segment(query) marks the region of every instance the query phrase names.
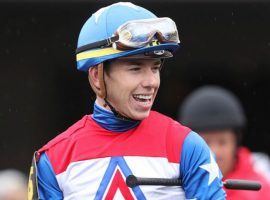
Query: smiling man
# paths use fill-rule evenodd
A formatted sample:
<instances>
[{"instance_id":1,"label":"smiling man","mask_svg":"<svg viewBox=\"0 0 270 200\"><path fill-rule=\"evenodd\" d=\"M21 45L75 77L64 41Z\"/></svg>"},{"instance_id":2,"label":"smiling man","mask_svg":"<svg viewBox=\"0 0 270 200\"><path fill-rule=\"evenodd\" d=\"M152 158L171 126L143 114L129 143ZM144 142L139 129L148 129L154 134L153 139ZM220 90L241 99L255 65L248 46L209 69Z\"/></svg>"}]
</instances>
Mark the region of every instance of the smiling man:
<instances>
[{"instance_id":1,"label":"smiling man","mask_svg":"<svg viewBox=\"0 0 270 200\"><path fill-rule=\"evenodd\" d=\"M143 8L130 3L116 3L99 10L88 19L81 30L78 42L77 55L77 68L88 73L89 82L96 95L93 114L87 115L48 143L35 153L29 190L29 198L50 199L118 199L156 199L225 199L225 194L222 189L221 174L213 156L205 142L194 132L168 117L151 110L160 85L160 72L164 59L172 57L180 42L175 22L169 18L159 18L149 11ZM153 178L180 178L183 186L137 186L130 189L125 182L129 175Z\"/></svg>"}]
</instances>

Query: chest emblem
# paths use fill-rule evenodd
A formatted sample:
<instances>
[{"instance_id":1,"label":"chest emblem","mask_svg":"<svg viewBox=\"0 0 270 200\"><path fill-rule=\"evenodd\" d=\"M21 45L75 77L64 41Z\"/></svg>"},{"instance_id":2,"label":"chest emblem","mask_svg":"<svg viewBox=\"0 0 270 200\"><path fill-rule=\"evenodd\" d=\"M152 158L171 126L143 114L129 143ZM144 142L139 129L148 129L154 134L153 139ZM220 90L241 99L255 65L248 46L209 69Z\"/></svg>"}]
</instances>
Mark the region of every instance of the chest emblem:
<instances>
[{"instance_id":1,"label":"chest emblem","mask_svg":"<svg viewBox=\"0 0 270 200\"><path fill-rule=\"evenodd\" d=\"M121 200L121 199L125 200L146 199L143 193L139 187L138 186L131 189L126 184L126 177L130 175L132 175L132 173L126 162L123 157L112 157L97 191L95 198L95 200Z\"/></svg>"}]
</instances>

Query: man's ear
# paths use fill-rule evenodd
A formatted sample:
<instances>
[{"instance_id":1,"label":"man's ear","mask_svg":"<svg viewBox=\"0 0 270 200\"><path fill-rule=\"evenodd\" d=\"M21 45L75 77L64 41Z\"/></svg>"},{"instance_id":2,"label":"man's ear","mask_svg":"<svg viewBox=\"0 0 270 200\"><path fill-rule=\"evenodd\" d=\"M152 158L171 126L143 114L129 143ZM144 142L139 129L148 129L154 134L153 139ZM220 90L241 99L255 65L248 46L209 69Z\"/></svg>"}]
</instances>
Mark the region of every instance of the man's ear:
<instances>
[{"instance_id":1,"label":"man's ear","mask_svg":"<svg viewBox=\"0 0 270 200\"><path fill-rule=\"evenodd\" d=\"M102 98L105 98L105 94L106 94L104 81L103 74L103 63L101 63L97 65L89 68L88 72L88 76L89 82L93 90L96 94L98 96Z\"/></svg>"}]
</instances>

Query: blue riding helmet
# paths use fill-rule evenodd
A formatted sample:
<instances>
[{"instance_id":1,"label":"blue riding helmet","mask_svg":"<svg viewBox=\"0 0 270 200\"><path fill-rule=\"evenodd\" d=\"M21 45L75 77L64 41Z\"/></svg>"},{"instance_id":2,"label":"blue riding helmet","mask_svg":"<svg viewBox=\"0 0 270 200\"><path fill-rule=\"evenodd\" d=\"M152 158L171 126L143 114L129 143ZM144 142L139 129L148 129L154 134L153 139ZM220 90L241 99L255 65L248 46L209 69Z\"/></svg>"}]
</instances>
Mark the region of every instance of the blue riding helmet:
<instances>
[{"instance_id":1,"label":"blue riding helmet","mask_svg":"<svg viewBox=\"0 0 270 200\"><path fill-rule=\"evenodd\" d=\"M115 32L119 26L131 20L138 20L143 19L158 18L153 13L143 8L128 2L119 2L111 5L100 9L91 16L82 27L79 37L78 42L77 48L93 43L110 38ZM87 71L89 68L105 61L121 57L129 56L133 55L142 54L146 52L151 52L160 50L164 50L168 51L172 53L179 47L179 44L171 42L172 43L167 43L159 44L152 46L148 46L136 49L128 50L118 50L112 47L108 47L104 48L99 47L81 52L77 53L77 69L81 71Z\"/></svg>"}]
</instances>

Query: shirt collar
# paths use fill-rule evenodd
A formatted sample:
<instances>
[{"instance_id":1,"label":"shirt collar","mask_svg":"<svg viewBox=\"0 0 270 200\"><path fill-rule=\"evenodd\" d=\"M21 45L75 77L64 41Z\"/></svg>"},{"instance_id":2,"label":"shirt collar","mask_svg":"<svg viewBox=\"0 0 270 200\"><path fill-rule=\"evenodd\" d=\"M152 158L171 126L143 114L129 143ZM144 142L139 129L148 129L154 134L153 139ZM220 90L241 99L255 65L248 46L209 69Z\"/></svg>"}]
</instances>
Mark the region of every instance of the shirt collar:
<instances>
[{"instance_id":1,"label":"shirt collar","mask_svg":"<svg viewBox=\"0 0 270 200\"><path fill-rule=\"evenodd\" d=\"M99 105L95 102L94 105L94 109L92 117L99 125L108 130L115 132L124 132L133 128L137 126L140 122L141 121L130 120L126 120L117 118L112 112L106 109Z\"/></svg>"}]
</instances>

